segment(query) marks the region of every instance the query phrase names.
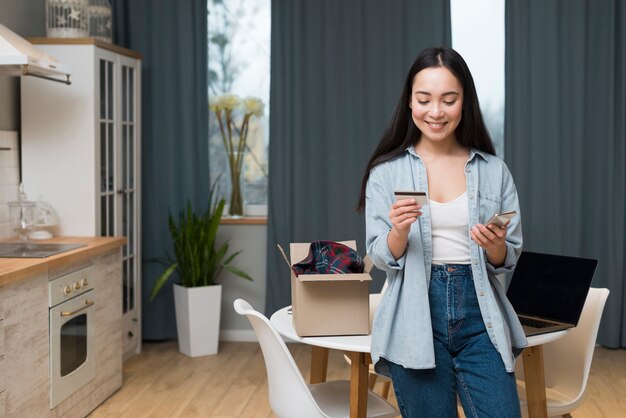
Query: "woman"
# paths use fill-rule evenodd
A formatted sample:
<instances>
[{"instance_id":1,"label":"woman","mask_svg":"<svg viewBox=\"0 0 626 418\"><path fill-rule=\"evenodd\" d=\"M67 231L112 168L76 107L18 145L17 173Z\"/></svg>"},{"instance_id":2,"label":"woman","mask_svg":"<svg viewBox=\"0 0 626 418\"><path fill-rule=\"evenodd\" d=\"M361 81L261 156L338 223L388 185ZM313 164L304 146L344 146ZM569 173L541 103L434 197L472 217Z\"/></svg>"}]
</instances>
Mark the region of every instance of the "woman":
<instances>
[{"instance_id":1,"label":"woman","mask_svg":"<svg viewBox=\"0 0 626 418\"><path fill-rule=\"evenodd\" d=\"M448 48L431 48L423 51L412 65L390 124L369 162L362 184L359 209L366 209L367 251L377 267L387 272L388 287L377 310L373 325L371 353L377 372L391 376L403 417L456 417L457 393L467 417L520 417L520 410L514 375L514 358L526 342L523 330L506 296L503 273L512 271L523 246L517 193L512 177L505 164L495 156L494 148L483 121L473 80L467 65L457 52ZM428 193L428 204L421 205L413 199L395 200L394 191L419 191ZM518 214L502 227L484 224L493 214L511 210Z\"/></svg>"}]
</instances>

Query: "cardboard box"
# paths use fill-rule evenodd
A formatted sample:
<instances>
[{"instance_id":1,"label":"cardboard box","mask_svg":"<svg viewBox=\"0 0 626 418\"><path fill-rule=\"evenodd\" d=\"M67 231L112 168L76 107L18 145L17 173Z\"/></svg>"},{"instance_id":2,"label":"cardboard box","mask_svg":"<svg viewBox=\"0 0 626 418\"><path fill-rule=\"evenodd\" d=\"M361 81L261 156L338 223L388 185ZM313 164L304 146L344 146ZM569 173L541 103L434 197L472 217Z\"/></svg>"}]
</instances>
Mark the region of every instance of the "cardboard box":
<instances>
[{"instance_id":1,"label":"cardboard box","mask_svg":"<svg viewBox=\"0 0 626 418\"><path fill-rule=\"evenodd\" d=\"M294 329L299 336L365 335L370 334L369 308L369 283L372 279L369 273L373 264L367 255L364 259L365 265L365 273L331 274L300 274L297 278L290 266L304 260L309 253L310 243L290 243L290 262L282 249L278 246L289 267L291 275L292 312ZM341 243L356 250L356 241L342 241Z\"/></svg>"}]
</instances>

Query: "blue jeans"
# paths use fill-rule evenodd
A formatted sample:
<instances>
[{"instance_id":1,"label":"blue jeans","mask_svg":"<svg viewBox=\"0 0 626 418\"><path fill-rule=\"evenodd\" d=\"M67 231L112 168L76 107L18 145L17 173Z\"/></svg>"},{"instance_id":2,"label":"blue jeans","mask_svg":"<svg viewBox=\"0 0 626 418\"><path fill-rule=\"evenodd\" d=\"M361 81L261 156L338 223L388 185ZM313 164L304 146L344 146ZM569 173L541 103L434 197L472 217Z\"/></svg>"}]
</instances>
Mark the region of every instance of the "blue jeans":
<instances>
[{"instance_id":1,"label":"blue jeans","mask_svg":"<svg viewBox=\"0 0 626 418\"><path fill-rule=\"evenodd\" d=\"M398 405L404 418L422 417L435 418L456 417L457 393L467 417L495 417L500 418L521 416L514 374L506 371L500 355L493 345L486 331L479 306L469 265L432 265L429 295L436 365L435 369L408 369L388 361Z\"/></svg>"}]
</instances>

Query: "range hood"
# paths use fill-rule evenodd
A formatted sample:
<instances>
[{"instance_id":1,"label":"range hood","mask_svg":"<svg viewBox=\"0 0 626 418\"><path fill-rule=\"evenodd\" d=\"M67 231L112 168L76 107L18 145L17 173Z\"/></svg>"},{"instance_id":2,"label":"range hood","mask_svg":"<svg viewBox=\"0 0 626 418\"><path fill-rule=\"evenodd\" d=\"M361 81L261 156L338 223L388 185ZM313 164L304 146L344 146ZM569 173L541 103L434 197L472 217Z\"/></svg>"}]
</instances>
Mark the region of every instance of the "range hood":
<instances>
[{"instance_id":1,"label":"range hood","mask_svg":"<svg viewBox=\"0 0 626 418\"><path fill-rule=\"evenodd\" d=\"M68 67L58 62L52 57L39 50L29 42L1 24L0 25L0 76L33 76L63 83L70 84L70 72Z\"/></svg>"}]
</instances>

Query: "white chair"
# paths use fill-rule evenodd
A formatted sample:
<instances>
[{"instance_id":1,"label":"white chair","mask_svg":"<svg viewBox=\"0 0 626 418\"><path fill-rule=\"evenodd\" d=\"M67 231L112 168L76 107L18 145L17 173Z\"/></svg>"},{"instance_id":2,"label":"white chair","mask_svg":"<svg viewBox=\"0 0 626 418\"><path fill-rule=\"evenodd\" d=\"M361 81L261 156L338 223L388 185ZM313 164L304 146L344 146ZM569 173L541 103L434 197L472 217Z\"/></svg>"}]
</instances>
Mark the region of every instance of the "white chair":
<instances>
[{"instance_id":1,"label":"white chair","mask_svg":"<svg viewBox=\"0 0 626 418\"><path fill-rule=\"evenodd\" d=\"M269 320L262 314L254 310L249 303L242 299L238 299L234 301L235 311L241 315L246 315L252 325L260 344L265 362L268 379L268 387L270 403L273 411L279 418L314 418L326 417L330 418L349 417L350 399L350 381L333 381L308 385L305 381L284 342ZM389 403L373 392L369 391L367 403L367 417L391 418L398 415L398 411Z\"/></svg>"},{"instance_id":2,"label":"white chair","mask_svg":"<svg viewBox=\"0 0 626 418\"><path fill-rule=\"evenodd\" d=\"M578 407L582 402L589 374L599 326L606 301L610 291L604 288L590 288L577 328L573 328L563 337L551 343L544 345L543 352L548 416L552 417L556 416L571 417L570 413ZM522 362L518 360L515 373L518 380L518 392L520 396L521 409L524 416L528 416Z\"/></svg>"}]
</instances>

